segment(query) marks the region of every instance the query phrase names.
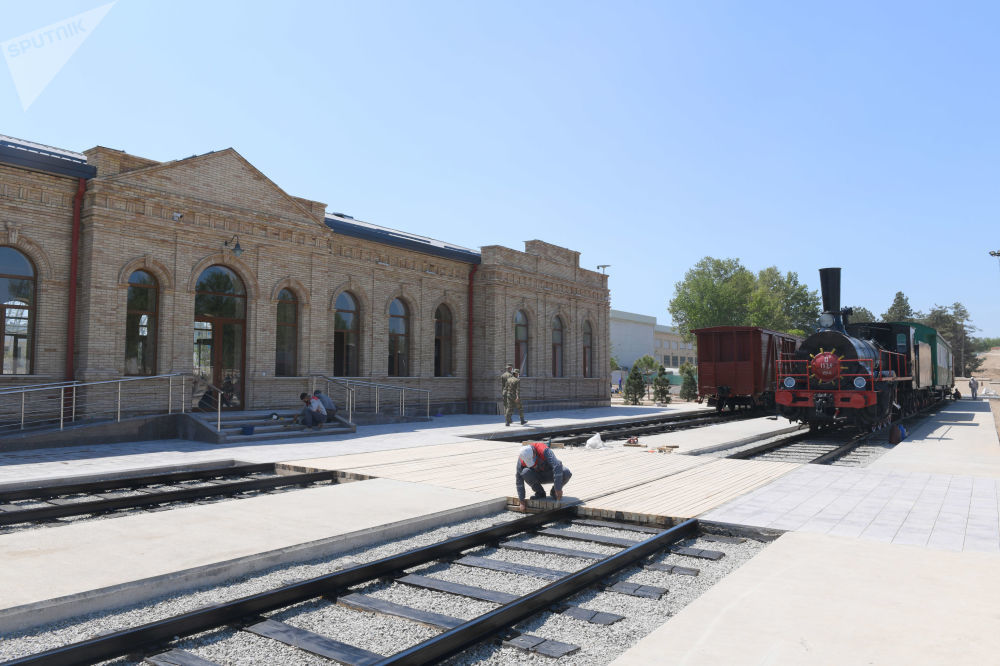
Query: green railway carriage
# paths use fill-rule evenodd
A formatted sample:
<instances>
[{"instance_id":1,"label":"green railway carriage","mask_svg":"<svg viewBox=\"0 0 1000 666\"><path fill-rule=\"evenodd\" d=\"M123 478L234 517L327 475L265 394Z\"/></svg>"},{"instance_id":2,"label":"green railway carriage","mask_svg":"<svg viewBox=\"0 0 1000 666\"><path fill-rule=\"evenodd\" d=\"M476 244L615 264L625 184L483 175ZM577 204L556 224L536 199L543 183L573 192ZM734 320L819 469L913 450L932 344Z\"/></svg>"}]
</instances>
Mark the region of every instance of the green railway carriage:
<instances>
[{"instance_id":1,"label":"green railway carriage","mask_svg":"<svg viewBox=\"0 0 1000 666\"><path fill-rule=\"evenodd\" d=\"M918 323L902 322L895 322L895 325L909 328L910 346L914 351L913 357L913 385L915 389L950 390L954 387L954 371L952 350L950 345L935 329Z\"/></svg>"}]
</instances>

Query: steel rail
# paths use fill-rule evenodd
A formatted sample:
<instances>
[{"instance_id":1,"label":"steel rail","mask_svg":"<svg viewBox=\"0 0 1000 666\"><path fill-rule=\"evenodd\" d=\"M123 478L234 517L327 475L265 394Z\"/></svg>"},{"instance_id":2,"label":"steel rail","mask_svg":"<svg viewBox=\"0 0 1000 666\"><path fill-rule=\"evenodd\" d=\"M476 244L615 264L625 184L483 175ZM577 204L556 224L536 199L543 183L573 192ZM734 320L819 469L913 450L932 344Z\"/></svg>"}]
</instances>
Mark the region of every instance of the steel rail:
<instances>
[{"instance_id":1,"label":"steel rail","mask_svg":"<svg viewBox=\"0 0 1000 666\"><path fill-rule=\"evenodd\" d=\"M840 446L819 456L807 464L826 464L834 461L850 452L869 439L872 433L861 433L856 435Z\"/></svg>"},{"instance_id":2,"label":"steel rail","mask_svg":"<svg viewBox=\"0 0 1000 666\"><path fill-rule=\"evenodd\" d=\"M271 478L241 481L187 489L166 491L111 499L77 502L66 504L0 512L0 525L7 525L96 513L103 513L125 508L135 508L181 501L187 501L256 490L267 490L285 486L303 485L329 480L336 482L337 471L326 471L293 475L284 475Z\"/></svg>"},{"instance_id":3,"label":"steel rail","mask_svg":"<svg viewBox=\"0 0 1000 666\"><path fill-rule=\"evenodd\" d=\"M0 492L0 502L25 499L41 499L71 494L88 493L127 488L225 476L245 475L260 472L275 471L275 463L260 463L226 467L163 473L151 475L126 477L96 481L25 487L14 490Z\"/></svg>"},{"instance_id":4,"label":"steel rail","mask_svg":"<svg viewBox=\"0 0 1000 666\"><path fill-rule=\"evenodd\" d=\"M750 418L755 418L760 415L724 414L724 415L696 412L692 414L679 415L658 419L645 419L640 421L576 427L557 430L497 437L491 437L495 441L519 441L532 437L550 439L564 439L564 443L571 443L575 441L585 441L587 437L600 433L602 437L618 439L625 438L633 434L645 434L663 432L701 425Z\"/></svg>"},{"instance_id":5,"label":"steel rail","mask_svg":"<svg viewBox=\"0 0 1000 666\"><path fill-rule=\"evenodd\" d=\"M781 448L811 436L816 436L815 432L808 430L807 431L795 433L781 439L756 446L725 456L729 459L749 459L757 455Z\"/></svg>"},{"instance_id":6,"label":"steel rail","mask_svg":"<svg viewBox=\"0 0 1000 666\"><path fill-rule=\"evenodd\" d=\"M5 666L37 665L42 666L64 666L93 663L114 658L197 633L325 595L335 594L344 589L429 562L448 557L467 549L487 544L568 516L575 512L575 505L529 516L368 563L292 584L278 589L218 604L180 615L5 662Z\"/></svg>"},{"instance_id":7,"label":"steel rail","mask_svg":"<svg viewBox=\"0 0 1000 666\"><path fill-rule=\"evenodd\" d=\"M687 538L697 532L697 519L690 519L684 522L596 563L483 615L410 648L395 654L378 663L382 665L420 665L438 662L484 640L499 631L517 623L586 588L622 569L660 550L671 543Z\"/></svg>"}]
</instances>

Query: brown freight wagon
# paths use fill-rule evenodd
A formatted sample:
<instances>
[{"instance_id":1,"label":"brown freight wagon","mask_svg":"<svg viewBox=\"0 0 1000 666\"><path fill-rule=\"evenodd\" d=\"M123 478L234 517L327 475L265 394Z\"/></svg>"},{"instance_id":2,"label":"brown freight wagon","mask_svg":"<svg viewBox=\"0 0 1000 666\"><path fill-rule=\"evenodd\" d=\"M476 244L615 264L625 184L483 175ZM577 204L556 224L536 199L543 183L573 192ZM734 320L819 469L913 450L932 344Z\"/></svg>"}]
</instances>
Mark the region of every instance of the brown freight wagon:
<instances>
[{"instance_id":1,"label":"brown freight wagon","mask_svg":"<svg viewBox=\"0 0 1000 666\"><path fill-rule=\"evenodd\" d=\"M784 354L791 354L801 345L802 338L788 334L755 327L720 326L693 330L697 340L699 399L706 399L720 411L728 405L730 409L759 407L772 408L774 404L776 360Z\"/></svg>"}]
</instances>

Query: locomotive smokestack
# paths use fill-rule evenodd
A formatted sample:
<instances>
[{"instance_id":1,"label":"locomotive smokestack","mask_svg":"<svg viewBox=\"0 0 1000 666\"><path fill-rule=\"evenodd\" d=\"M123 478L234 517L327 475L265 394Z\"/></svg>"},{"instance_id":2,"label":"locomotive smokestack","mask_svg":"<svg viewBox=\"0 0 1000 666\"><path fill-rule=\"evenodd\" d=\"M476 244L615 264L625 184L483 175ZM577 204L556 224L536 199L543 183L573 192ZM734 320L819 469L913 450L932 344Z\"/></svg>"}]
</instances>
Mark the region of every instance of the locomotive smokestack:
<instances>
[{"instance_id":1,"label":"locomotive smokestack","mask_svg":"<svg viewBox=\"0 0 1000 666\"><path fill-rule=\"evenodd\" d=\"M824 312L839 315L841 307L840 304L840 284L841 268L835 267L833 268L825 268L819 269Z\"/></svg>"}]
</instances>

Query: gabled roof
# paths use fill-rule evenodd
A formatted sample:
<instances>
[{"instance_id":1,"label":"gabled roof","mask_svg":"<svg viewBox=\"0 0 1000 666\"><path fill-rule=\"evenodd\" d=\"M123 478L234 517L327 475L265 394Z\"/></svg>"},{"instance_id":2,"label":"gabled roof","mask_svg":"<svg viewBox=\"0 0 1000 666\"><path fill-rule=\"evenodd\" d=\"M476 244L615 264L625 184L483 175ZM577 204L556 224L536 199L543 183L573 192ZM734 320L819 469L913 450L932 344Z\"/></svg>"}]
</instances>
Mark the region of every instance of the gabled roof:
<instances>
[{"instance_id":1,"label":"gabled roof","mask_svg":"<svg viewBox=\"0 0 1000 666\"><path fill-rule=\"evenodd\" d=\"M0 134L0 162L59 175L81 178L92 178L96 173L96 168L87 164L86 156L82 154L15 138Z\"/></svg>"},{"instance_id":2,"label":"gabled roof","mask_svg":"<svg viewBox=\"0 0 1000 666\"><path fill-rule=\"evenodd\" d=\"M325 224L336 233L389 245L471 264L481 264L481 254L477 251L434 239L357 220L348 216L334 213L326 215Z\"/></svg>"}]
</instances>

